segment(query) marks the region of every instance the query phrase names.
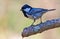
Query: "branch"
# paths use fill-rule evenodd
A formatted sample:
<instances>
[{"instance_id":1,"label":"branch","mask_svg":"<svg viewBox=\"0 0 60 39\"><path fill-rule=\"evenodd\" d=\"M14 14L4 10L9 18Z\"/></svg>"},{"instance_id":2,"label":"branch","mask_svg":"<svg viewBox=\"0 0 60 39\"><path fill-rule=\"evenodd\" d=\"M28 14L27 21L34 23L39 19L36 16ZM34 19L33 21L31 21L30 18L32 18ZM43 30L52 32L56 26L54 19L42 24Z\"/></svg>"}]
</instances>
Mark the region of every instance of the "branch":
<instances>
[{"instance_id":1,"label":"branch","mask_svg":"<svg viewBox=\"0 0 60 39\"><path fill-rule=\"evenodd\" d=\"M32 35L43 32L43 31L55 28L60 27L60 18L58 19L47 20L46 22L40 24L34 25L24 28L23 32L22 33L22 37L27 37L31 35Z\"/></svg>"}]
</instances>

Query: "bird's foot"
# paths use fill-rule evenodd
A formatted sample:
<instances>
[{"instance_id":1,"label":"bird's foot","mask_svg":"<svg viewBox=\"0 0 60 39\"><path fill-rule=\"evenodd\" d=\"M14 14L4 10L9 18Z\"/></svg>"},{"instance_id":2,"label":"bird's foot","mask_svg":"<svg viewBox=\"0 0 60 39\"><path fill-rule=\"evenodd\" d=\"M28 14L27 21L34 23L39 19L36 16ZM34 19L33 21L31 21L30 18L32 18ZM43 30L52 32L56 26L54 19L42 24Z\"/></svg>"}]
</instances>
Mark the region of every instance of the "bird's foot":
<instances>
[{"instance_id":1,"label":"bird's foot","mask_svg":"<svg viewBox=\"0 0 60 39\"><path fill-rule=\"evenodd\" d=\"M35 25L33 24L29 25L31 26Z\"/></svg>"},{"instance_id":2,"label":"bird's foot","mask_svg":"<svg viewBox=\"0 0 60 39\"><path fill-rule=\"evenodd\" d=\"M39 23L42 24L44 22Z\"/></svg>"}]
</instances>

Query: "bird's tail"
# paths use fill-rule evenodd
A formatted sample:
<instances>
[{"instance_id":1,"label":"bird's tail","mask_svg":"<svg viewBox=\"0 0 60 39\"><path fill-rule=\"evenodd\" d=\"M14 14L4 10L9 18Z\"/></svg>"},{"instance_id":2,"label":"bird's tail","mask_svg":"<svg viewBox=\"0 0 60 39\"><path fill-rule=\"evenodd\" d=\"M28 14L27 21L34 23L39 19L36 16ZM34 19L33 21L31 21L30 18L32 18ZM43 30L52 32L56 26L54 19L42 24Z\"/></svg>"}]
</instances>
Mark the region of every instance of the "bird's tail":
<instances>
[{"instance_id":1,"label":"bird's tail","mask_svg":"<svg viewBox=\"0 0 60 39\"><path fill-rule=\"evenodd\" d=\"M50 9L47 11L53 11L57 9L55 9Z\"/></svg>"}]
</instances>

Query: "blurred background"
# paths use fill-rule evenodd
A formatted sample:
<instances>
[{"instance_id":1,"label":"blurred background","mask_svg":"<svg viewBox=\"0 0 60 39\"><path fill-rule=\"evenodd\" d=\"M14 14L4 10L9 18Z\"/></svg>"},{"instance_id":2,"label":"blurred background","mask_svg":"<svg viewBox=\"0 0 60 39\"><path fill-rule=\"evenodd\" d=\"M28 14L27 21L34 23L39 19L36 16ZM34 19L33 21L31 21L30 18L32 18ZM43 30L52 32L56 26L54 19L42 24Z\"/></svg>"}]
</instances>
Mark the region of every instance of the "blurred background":
<instances>
[{"instance_id":1,"label":"blurred background","mask_svg":"<svg viewBox=\"0 0 60 39\"><path fill-rule=\"evenodd\" d=\"M22 39L21 34L21 33L24 28L30 26L28 25L32 25L30 24L34 21L33 20L26 18L25 18L20 10L20 9L24 4L28 4L33 7L37 7L50 9L54 8L57 10L50 12L49 12L45 14L44 13L42 20L43 18L43 22L47 21L45 20L57 19L55 18L60 18L60 0L0 0L0 39ZM45 32L34 35L24 38L25 39L60 39L60 28L56 28L54 29L53 29L46 31ZM36 21L39 22L39 20Z\"/></svg>"}]
</instances>

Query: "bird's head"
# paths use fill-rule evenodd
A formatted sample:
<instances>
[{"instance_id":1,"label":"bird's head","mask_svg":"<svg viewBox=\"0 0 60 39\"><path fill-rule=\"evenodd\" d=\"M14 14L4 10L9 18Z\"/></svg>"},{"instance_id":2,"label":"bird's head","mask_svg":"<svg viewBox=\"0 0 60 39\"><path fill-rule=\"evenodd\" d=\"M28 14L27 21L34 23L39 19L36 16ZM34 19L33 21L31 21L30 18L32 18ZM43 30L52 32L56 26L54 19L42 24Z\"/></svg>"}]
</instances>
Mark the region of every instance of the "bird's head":
<instances>
[{"instance_id":1,"label":"bird's head","mask_svg":"<svg viewBox=\"0 0 60 39\"><path fill-rule=\"evenodd\" d=\"M21 9L22 13L24 10L25 12L29 12L29 11L32 7L27 4L26 4L22 6Z\"/></svg>"},{"instance_id":2,"label":"bird's head","mask_svg":"<svg viewBox=\"0 0 60 39\"><path fill-rule=\"evenodd\" d=\"M32 7L27 4L26 4L22 6L20 10L21 11L23 12L24 16L28 18L29 17L25 14L30 11Z\"/></svg>"}]
</instances>

